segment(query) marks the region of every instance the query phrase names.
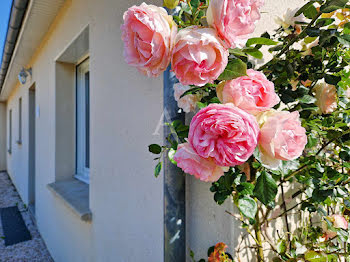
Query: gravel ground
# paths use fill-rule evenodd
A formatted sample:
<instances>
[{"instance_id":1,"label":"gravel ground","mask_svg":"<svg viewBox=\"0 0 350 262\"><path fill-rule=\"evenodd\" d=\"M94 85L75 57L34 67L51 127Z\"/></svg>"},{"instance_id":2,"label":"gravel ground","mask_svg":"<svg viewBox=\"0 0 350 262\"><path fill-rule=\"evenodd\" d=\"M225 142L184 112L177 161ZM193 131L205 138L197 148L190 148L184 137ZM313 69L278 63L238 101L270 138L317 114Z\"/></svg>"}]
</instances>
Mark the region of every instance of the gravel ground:
<instances>
[{"instance_id":1,"label":"gravel ground","mask_svg":"<svg viewBox=\"0 0 350 262\"><path fill-rule=\"evenodd\" d=\"M8 207L18 205L19 210L20 210L27 227L31 234L32 240L19 243L11 246L5 247L3 237L2 225L0 222L0 262L54 262L50 255L35 225L32 220L29 212L21 200L17 192L7 174L1 171L0 176L0 208Z\"/></svg>"}]
</instances>

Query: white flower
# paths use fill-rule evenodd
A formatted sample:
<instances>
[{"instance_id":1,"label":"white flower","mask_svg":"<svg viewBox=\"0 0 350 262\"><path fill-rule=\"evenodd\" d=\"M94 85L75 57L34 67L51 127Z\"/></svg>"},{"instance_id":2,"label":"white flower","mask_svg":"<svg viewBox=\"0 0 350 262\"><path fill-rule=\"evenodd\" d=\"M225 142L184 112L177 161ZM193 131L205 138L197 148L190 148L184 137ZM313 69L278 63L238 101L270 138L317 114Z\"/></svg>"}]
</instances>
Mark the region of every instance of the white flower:
<instances>
[{"instance_id":1,"label":"white flower","mask_svg":"<svg viewBox=\"0 0 350 262\"><path fill-rule=\"evenodd\" d=\"M287 29L290 27L296 27L297 31L301 29L299 25L296 24L296 22L306 22L306 19L304 15L302 14L296 17L294 17L294 16L298 10L298 8L293 10L289 8L288 8L282 18L278 17L275 19L276 23L280 25L284 28L287 33L292 33Z\"/></svg>"},{"instance_id":2,"label":"white flower","mask_svg":"<svg viewBox=\"0 0 350 262\"><path fill-rule=\"evenodd\" d=\"M174 97L178 104L178 107L182 109L183 109L184 112L188 113L192 111L195 111L197 103L198 102L201 100L201 96L197 94L190 94L180 98L182 94L183 94L190 89L191 89L191 87L186 85L187 86L180 84L182 83L178 83L174 85Z\"/></svg>"}]
</instances>

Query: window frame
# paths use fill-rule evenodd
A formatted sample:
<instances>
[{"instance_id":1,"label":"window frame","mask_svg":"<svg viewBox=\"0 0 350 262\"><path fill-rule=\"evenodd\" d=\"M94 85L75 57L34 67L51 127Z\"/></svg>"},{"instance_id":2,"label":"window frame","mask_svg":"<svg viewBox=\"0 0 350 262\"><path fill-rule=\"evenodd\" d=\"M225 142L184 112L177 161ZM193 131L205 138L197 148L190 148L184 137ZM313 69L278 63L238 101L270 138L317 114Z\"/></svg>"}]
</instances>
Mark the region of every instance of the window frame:
<instances>
[{"instance_id":1,"label":"window frame","mask_svg":"<svg viewBox=\"0 0 350 262\"><path fill-rule=\"evenodd\" d=\"M21 145L22 143L22 107L23 109L22 101L22 97L20 97L18 101L18 137L17 144Z\"/></svg>"},{"instance_id":2,"label":"window frame","mask_svg":"<svg viewBox=\"0 0 350 262\"><path fill-rule=\"evenodd\" d=\"M87 158L88 155L87 152L90 152L90 145L89 141L90 137L88 137L90 129L88 116L90 112L90 102L89 97L90 81L86 82L86 74L90 74L90 65L89 56L80 63L76 64L76 105L75 107L76 113L76 171L75 178L85 183L89 184L90 178L90 168L85 165L90 162Z\"/></svg>"},{"instance_id":3,"label":"window frame","mask_svg":"<svg viewBox=\"0 0 350 262\"><path fill-rule=\"evenodd\" d=\"M12 128L13 130L12 123L12 109L10 109L9 112L9 118L8 122L9 126L8 129L9 127L8 143L8 153L11 154L12 154Z\"/></svg>"}]
</instances>

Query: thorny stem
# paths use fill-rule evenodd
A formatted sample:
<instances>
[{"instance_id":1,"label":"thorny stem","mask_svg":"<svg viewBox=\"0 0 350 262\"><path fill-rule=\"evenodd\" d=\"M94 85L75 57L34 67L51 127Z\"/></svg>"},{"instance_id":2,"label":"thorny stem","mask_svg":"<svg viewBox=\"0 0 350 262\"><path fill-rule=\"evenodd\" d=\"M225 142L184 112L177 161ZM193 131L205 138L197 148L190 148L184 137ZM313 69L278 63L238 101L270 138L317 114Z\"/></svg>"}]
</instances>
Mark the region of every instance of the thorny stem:
<instances>
[{"instance_id":1,"label":"thorny stem","mask_svg":"<svg viewBox=\"0 0 350 262\"><path fill-rule=\"evenodd\" d=\"M257 248L257 254L258 262L264 262L264 252L262 244L263 241L262 240L261 225L259 216L259 212L257 212L256 217L256 221L254 226L255 228L255 232L258 245Z\"/></svg>"},{"instance_id":2,"label":"thorny stem","mask_svg":"<svg viewBox=\"0 0 350 262\"><path fill-rule=\"evenodd\" d=\"M285 215L284 215L286 226L287 232L290 232L289 222L288 220L287 205L285 199L283 183L281 180L281 193L283 204L284 211ZM289 250L291 250L291 245L290 236L291 235L287 234L287 239L289 246Z\"/></svg>"}]
</instances>

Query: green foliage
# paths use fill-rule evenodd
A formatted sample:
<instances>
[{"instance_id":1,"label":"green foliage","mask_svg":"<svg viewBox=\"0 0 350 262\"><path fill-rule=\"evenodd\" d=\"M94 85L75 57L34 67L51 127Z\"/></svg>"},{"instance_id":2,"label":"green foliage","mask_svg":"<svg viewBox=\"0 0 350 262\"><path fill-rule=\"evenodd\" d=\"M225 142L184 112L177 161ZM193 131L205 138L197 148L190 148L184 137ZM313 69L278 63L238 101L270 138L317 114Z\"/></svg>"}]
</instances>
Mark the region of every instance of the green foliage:
<instances>
[{"instance_id":1,"label":"green foliage","mask_svg":"<svg viewBox=\"0 0 350 262\"><path fill-rule=\"evenodd\" d=\"M347 0L328 0L322 7L321 5L320 11L324 13L330 13L337 10L345 7L348 2Z\"/></svg>"},{"instance_id":2,"label":"green foliage","mask_svg":"<svg viewBox=\"0 0 350 262\"><path fill-rule=\"evenodd\" d=\"M246 217L252 219L254 219L258 209L256 201L252 198L248 196L244 196L238 200L238 207L241 213Z\"/></svg>"},{"instance_id":3,"label":"green foliage","mask_svg":"<svg viewBox=\"0 0 350 262\"><path fill-rule=\"evenodd\" d=\"M260 37L255 37L257 38L252 38L248 39L247 43L246 44L247 47L249 47L253 45L277 45L278 42L272 40L268 38Z\"/></svg>"},{"instance_id":4,"label":"green foliage","mask_svg":"<svg viewBox=\"0 0 350 262\"><path fill-rule=\"evenodd\" d=\"M149 146L149 152L150 152L154 154L160 154L162 151L161 145L160 147L158 144L152 144L150 145Z\"/></svg>"},{"instance_id":5,"label":"green foliage","mask_svg":"<svg viewBox=\"0 0 350 262\"><path fill-rule=\"evenodd\" d=\"M161 171L162 167L162 163L160 161L156 166L154 172L155 177L158 177Z\"/></svg>"},{"instance_id":6,"label":"green foliage","mask_svg":"<svg viewBox=\"0 0 350 262\"><path fill-rule=\"evenodd\" d=\"M218 80L231 80L235 78L236 78L247 75L246 74L247 66L241 59L231 59L228 64L223 73L219 76Z\"/></svg>"},{"instance_id":7,"label":"green foliage","mask_svg":"<svg viewBox=\"0 0 350 262\"><path fill-rule=\"evenodd\" d=\"M299 112L302 122L307 134L307 144L301 157L296 160L285 161L277 168L272 170L261 163L257 153L248 160L250 170L247 175L238 167L231 168L217 181L213 183L210 189L217 204L221 205L230 197L238 209L242 225L250 233L255 230L254 238L258 238L259 232L263 225L271 226L271 222L281 217L287 226L293 213L299 216L295 230L288 227L278 232L278 239L266 240L275 254L274 261L302 261L306 262L339 261L341 257L350 259L350 245L346 245L348 238L348 230L337 228L326 218L334 214L343 215L348 221L350 214L350 101L346 91L350 86L350 18L339 12L346 12L342 8L349 8L348 0L309 0L296 12L295 17L302 14L307 18L306 22L297 22L297 26L286 28L281 27L272 34L265 33L260 37L255 37L248 40L245 47L229 49L229 62L225 70L215 82L202 87L194 86L182 95L197 94L203 98L197 104L201 109L212 103L220 103L216 93L216 88L220 81L234 79L246 75L247 68L253 68L264 73L268 79L274 83L276 92L282 101L274 109ZM170 148L150 144L149 151L158 155L155 176L160 175L161 165L160 160L164 153L175 164L173 157L179 143L185 143L190 128L179 121L167 124L172 132L168 139ZM205 10L208 4L207 0L180 1L180 11L174 18L180 29L193 25L205 26ZM336 86L337 108L332 112L322 113L318 106L315 86L325 83ZM273 59L258 67L255 59L263 59L262 46L268 46ZM326 236L321 223L326 223L329 230L336 232L336 236L331 240L322 240ZM297 199L295 205L290 202ZM194 262L194 254L190 255Z\"/></svg>"},{"instance_id":8,"label":"green foliage","mask_svg":"<svg viewBox=\"0 0 350 262\"><path fill-rule=\"evenodd\" d=\"M254 194L257 198L261 202L266 205L270 204L275 199L277 192L277 186L276 182L272 177L272 176L265 171L263 171L257 179L256 186L255 184Z\"/></svg>"}]
</instances>

